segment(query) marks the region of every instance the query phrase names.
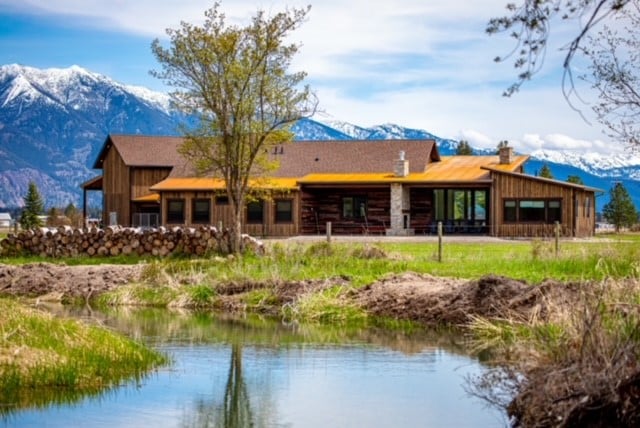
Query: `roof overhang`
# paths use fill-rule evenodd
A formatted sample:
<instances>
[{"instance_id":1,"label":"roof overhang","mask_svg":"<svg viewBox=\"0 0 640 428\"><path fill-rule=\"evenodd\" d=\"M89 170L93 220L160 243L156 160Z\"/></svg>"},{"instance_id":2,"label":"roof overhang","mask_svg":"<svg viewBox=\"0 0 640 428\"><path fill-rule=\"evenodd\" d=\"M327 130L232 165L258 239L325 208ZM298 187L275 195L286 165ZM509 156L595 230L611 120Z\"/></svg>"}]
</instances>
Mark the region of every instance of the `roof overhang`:
<instances>
[{"instance_id":1,"label":"roof overhang","mask_svg":"<svg viewBox=\"0 0 640 428\"><path fill-rule=\"evenodd\" d=\"M601 189L583 185L560 180L552 179L520 173L510 171L506 171L495 167L482 167L482 168L492 172L501 174L514 176L531 180L541 182L567 187L573 188L586 191L593 191L594 193L603 192L603 190Z\"/></svg>"},{"instance_id":2,"label":"roof overhang","mask_svg":"<svg viewBox=\"0 0 640 428\"><path fill-rule=\"evenodd\" d=\"M85 190L103 190L103 176L101 175L90 179L84 182L80 185L81 188Z\"/></svg>"},{"instance_id":3,"label":"roof overhang","mask_svg":"<svg viewBox=\"0 0 640 428\"><path fill-rule=\"evenodd\" d=\"M156 192L177 191L207 191L226 190L226 186L224 180L218 178L206 177L173 177L161 181L154 185L149 189ZM271 190L297 190L297 178L257 178L249 180L249 188Z\"/></svg>"}]
</instances>

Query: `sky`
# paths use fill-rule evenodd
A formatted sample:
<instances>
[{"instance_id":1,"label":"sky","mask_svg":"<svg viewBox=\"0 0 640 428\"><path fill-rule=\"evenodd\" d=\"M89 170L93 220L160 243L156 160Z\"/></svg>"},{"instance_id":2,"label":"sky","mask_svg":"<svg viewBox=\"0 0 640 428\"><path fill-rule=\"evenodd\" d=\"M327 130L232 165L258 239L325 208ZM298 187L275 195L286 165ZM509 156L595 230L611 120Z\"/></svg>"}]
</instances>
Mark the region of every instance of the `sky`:
<instances>
[{"instance_id":1,"label":"sky","mask_svg":"<svg viewBox=\"0 0 640 428\"><path fill-rule=\"evenodd\" d=\"M586 103L575 100L573 109L562 96L561 85L563 52L561 48L579 28L579 21L555 26L542 70L515 95L507 98L501 94L517 78L512 62L494 63L494 57L507 55L515 47L508 35L487 36L484 30L489 18L504 15L507 0L478 0L470 1L444 0L342 0L290 1L223 0L221 6L230 23L245 25L259 8L273 14L292 7L312 6L305 23L291 35L291 41L302 44L291 71L303 70L309 73L306 81L319 98L320 106L315 119L343 121L364 127L388 123L425 130L443 138L466 139L475 147L494 148L500 140L508 140L518 152L529 153L539 149L559 149L577 152L621 153L627 148L611 141L594 118L587 100L594 98L588 86L579 83L580 94ZM148 72L160 68L149 47L155 38L166 42L165 28L179 28L181 21L197 24L203 21L204 11L214 5L211 0L0 0L0 64L16 63L39 68L64 68L77 65L125 84L145 86L155 91L170 92L162 83Z\"/></svg>"}]
</instances>

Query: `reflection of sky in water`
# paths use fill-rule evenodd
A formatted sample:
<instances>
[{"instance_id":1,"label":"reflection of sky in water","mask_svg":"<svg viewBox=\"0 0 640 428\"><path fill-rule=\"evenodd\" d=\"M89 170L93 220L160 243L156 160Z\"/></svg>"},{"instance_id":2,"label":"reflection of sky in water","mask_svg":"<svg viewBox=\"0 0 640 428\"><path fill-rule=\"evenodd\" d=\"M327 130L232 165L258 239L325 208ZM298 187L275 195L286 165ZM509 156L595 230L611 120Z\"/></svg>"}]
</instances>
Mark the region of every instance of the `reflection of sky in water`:
<instances>
[{"instance_id":1,"label":"reflection of sky in water","mask_svg":"<svg viewBox=\"0 0 640 428\"><path fill-rule=\"evenodd\" d=\"M420 352L408 354L371 344L320 345L298 344L275 347L264 345L246 345L236 348L241 376L239 382L228 382L233 359L231 347L226 344L165 344L160 348L172 355L175 364L161 369L138 385L130 385L96 398L90 398L71 406L19 412L12 415L0 425L26 427L209 427L224 426L225 393L233 392L238 408L247 412L255 427L496 427L505 425L502 416L479 400L466 395L463 388L465 376L478 373L482 369L475 360L427 346ZM225 426L241 426L228 421Z\"/></svg>"}]
</instances>

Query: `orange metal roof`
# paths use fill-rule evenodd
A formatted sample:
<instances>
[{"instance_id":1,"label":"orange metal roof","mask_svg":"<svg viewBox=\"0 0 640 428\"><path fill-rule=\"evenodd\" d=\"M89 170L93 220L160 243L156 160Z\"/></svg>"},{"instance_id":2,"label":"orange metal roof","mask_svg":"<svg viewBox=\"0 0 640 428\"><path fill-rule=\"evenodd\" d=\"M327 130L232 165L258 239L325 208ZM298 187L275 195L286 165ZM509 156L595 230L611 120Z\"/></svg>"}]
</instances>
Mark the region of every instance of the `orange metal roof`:
<instances>
[{"instance_id":1,"label":"orange metal roof","mask_svg":"<svg viewBox=\"0 0 640 428\"><path fill-rule=\"evenodd\" d=\"M440 162L434 162L429 164L424 172L412 173L405 177L397 177L391 173L332 174L309 174L301 178L298 182L306 184L339 183L370 183L375 184L397 182L405 183L440 182L467 182L486 181L490 179L490 172L487 168L493 168L499 171L511 172L515 171L527 160L529 156L516 156L511 164L500 165L498 156L442 156Z\"/></svg>"},{"instance_id":2,"label":"orange metal roof","mask_svg":"<svg viewBox=\"0 0 640 428\"><path fill-rule=\"evenodd\" d=\"M131 201L135 202L159 202L160 200L160 195L157 193L154 193L136 198L135 198Z\"/></svg>"},{"instance_id":3,"label":"orange metal roof","mask_svg":"<svg viewBox=\"0 0 640 428\"><path fill-rule=\"evenodd\" d=\"M178 177L173 178L168 178L152 186L150 190L160 191L203 190L201 191L212 190L225 189L224 180L218 178L206 177L190 177L186 178ZM250 180L250 187L268 189L293 189L297 188L297 178L260 178Z\"/></svg>"}]
</instances>

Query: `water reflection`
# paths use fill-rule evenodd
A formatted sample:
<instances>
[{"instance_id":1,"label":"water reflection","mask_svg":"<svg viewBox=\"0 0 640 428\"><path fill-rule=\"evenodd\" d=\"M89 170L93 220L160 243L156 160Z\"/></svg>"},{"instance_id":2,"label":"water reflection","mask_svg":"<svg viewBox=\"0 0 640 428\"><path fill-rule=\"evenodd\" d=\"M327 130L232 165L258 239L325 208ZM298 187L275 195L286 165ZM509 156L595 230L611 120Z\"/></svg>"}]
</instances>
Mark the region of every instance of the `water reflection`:
<instances>
[{"instance_id":1,"label":"water reflection","mask_svg":"<svg viewBox=\"0 0 640 428\"><path fill-rule=\"evenodd\" d=\"M112 328L157 347L172 356L173 364L138 384L127 385L100 398L86 398L75 404L23 411L4 421L6 426L73 426L75 421L83 426L226 427L427 426L483 427L502 426L502 418L464 394L462 384L466 375L479 372L480 366L466 355L466 340L460 335L421 331L408 332L371 328L287 324L274 320L255 316L239 317L218 317L209 313L192 313L147 309L120 309L103 312L56 307L70 316L83 318Z\"/></svg>"}]
</instances>

